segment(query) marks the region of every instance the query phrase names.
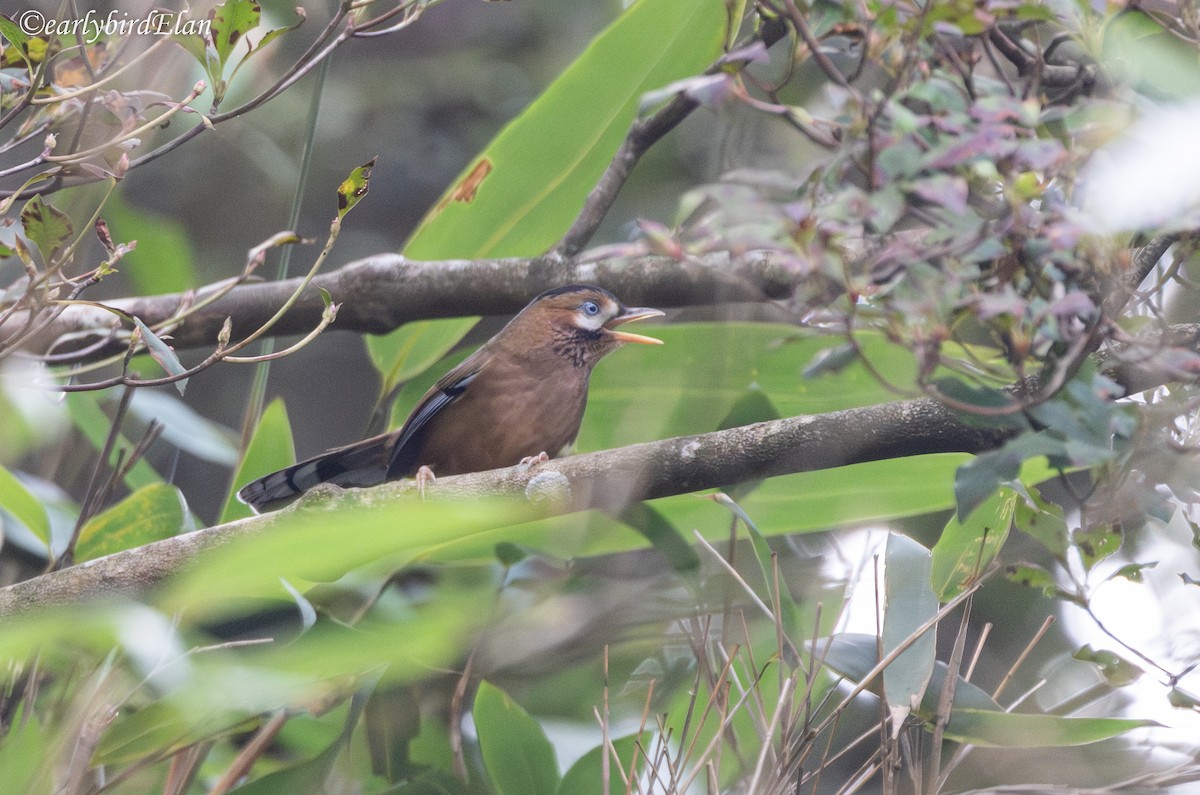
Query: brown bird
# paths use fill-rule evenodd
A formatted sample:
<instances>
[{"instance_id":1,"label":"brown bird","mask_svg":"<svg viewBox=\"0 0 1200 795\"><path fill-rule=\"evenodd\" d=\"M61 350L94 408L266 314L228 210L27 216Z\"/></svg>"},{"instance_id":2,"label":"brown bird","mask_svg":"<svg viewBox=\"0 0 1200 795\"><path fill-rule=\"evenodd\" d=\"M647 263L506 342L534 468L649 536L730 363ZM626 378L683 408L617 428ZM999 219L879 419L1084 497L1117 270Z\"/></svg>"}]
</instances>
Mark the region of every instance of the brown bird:
<instances>
[{"instance_id":1,"label":"brown bird","mask_svg":"<svg viewBox=\"0 0 1200 795\"><path fill-rule=\"evenodd\" d=\"M626 343L662 344L656 339L615 329L621 324L664 314L653 308L627 308L609 292L596 286L570 285L543 292L468 358L441 378L422 398L400 429L335 449L249 483L239 491L238 497L257 511L282 507L315 485L326 482L345 487L361 487L416 475L420 486L434 475L449 475L498 468L557 455L575 441L584 413L591 370L602 357Z\"/></svg>"}]
</instances>

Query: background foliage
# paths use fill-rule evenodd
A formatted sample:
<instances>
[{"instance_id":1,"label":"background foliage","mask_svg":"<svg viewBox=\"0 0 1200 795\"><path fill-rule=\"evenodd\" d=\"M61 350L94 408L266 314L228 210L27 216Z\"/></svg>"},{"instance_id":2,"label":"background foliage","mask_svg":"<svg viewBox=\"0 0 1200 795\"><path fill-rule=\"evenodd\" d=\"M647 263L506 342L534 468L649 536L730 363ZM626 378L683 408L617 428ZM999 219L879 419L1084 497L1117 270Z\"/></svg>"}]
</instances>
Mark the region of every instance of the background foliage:
<instances>
[{"instance_id":1,"label":"background foliage","mask_svg":"<svg viewBox=\"0 0 1200 795\"><path fill-rule=\"evenodd\" d=\"M960 792L999 786L1182 787L1197 779L1194 612L1165 608L1197 600L1194 268L1197 17L1189 4L1102 8L1086 3L826 3L639 0L635 3L381 3L304 7L234 0L194 10L176 36L34 30L29 20L142 20L152 12L127 4L4 10L0 62L0 510L1 616L0 769L15 792ZM790 287L787 299L749 303L722 298L673 310L660 349L621 350L596 371L579 450L600 450L804 415L859 417L856 433L827 442L854 465L802 464L772 478L742 459L722 487L566 516L531 500L328 499L262 522L263 530L207 549L156 589L131 596L121 571L83 603L55 597L72 565L113 566L196 529L199 540L247 514L231 495L248 479L402 419L429 384L504 321L474 315L470 296L451 296L456 317L410 323L382 336L338 332L336 295L305 337L280 339L236 316L201 350L170 347L187 315L154 325L119 309L119 297L179 293L184 314L207 302L201 287L308 274L389 249L423 260L539 257L549 284L573 261L690 263L765 258ZM116 317L125 354L97 362L94 331L46 338L59 318L90 308ZM925 424L937 452L887 443L863 411L894 404ZM607 189L619 147L637 168ZM635 304L618 266L608 286Z\"/></svg>"}]
</instances>

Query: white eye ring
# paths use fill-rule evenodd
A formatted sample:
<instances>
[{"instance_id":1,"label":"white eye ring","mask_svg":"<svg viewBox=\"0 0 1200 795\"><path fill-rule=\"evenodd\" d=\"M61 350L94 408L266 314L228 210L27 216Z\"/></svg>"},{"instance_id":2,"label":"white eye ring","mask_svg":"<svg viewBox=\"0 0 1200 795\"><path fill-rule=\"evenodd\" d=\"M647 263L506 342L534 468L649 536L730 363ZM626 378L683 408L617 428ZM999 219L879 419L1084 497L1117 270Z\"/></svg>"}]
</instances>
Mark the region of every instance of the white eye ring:
<instances>
[{"instance_id":1,"label":"white eye ring","mask_svg":"<svg viewBox=\"0 0 1200 795\"><path fill-rule=\"evenodd\" d=\"M595 301L587 300L580 305L580 309L585 315L592 316L596 316L600 311L600 307Z\"/></svg>"}]
</instances>

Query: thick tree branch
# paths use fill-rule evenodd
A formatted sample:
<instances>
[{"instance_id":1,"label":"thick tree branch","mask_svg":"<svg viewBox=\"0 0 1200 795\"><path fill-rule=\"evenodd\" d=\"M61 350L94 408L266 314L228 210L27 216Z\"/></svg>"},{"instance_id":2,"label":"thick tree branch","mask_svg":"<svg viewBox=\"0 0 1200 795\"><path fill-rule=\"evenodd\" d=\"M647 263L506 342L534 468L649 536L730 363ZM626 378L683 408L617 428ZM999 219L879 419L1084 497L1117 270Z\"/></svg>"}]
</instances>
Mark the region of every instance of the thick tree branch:
<instances>
[{"instance_id":1,"label":"thick tree branch","mask_svg":"<svg viewBox=\"0 0 1200 795\"><path fill-rule=\"evenodd\" d=\"M762 478L915 455L950 452L980 453L994 448L1006 441L1010 432L963 423L953 412L932 399L917 399L811 416L800 416L558 459L534 468L517 467L443 478L428 488L431 498L451 500L498 496L542 498L550 515L597 508L614 512L635 501L687 493ZM0 589L0 619L40 608L114 596L136 597L157 586L206 550L267 531L291 510L308 510L309 502L333 501L322 508L389 502L415 491L411 481L398 481L367 489L343 491L325 487L287 510L204 529L95 560ZM1104 360L1107 373L1133 394L1187 375L1155 367L1144 353L1128 365L1113 355ZM1200 340L1200 325L1171 327L1163 344L1195 348Z\"/></svg>"},{"instance_id":2,"label":"thick tree branch","mask_svg":"<svg viewBox=\"0 0 1200 795\"><path fill-rule=\"evenodd\" d=\"M318 275L292 308L270 332L275 335L306 333L319 323L325 307L318 288L326 289L335 303L341 304L334 329L382 334L414 320L470 315L514 314L542 290L576 281L606 286L627 303L667 307L735 301L760 301L790 296L798 276L770 252L754 252L735 258L722 252L682 261L660 256L618 258L586 263L564 263L543 258L525 259L413 261L397 254L380 254L347 264L336 271ZM172 346L179 350L214 346L225 318L232 318L235 341L267 321L300 284L299 279L240 285L169 332ZM120 332L119 319L109 312L85 306L71 306L25 346L28 353L44 353L65 335L75 335L80 352L78 362L93 361L126 351L129 337ZM184 293L107 301L152 327L173 317L195 297ZM0 326L0 338L23 326L26 319L20 312ZM95 344L98 337L111 337L105 344Z\"/></svg>"},{"instance_id":3,"label":"thick tree branch","mask_svg":"<svg viewBox=\"0 0 1200 795\"><path fill-rule=\"evenodd\" d=\"M633 501L686 493L759 478L903 456L952 451L976 452L992 448L1004 439L1000 432L961 424L936 401L919 399L813 416L800 416L687 437L681 437L559 459L534 468L516 467L438 479L428 490L432 499L464 499L492 496L519 496L544 487L552 493L547 510L553 514L596 508L617 510ZM95 560L0 589L0 618L43 607L112 596L137 596L164 581L204 551L268 530L291 510L306 510L307 501L335 500L339 504L366 504L391 500L414 491L411 481L399 481L368 489L349 490L331 497L332 486L283 511L204 529Z\"/></svg>"}]
</instances>

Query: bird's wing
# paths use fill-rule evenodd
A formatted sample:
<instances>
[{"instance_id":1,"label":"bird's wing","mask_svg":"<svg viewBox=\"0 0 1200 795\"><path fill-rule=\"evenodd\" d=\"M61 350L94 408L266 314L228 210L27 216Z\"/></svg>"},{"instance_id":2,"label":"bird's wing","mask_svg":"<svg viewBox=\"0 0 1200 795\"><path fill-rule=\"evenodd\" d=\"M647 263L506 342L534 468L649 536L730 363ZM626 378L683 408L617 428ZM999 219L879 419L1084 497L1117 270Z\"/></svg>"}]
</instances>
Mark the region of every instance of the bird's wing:
<instances>
[{"instance_id":1,"label":"bird's wing","mask_svg":"<svg viewBox=\"0 0 1200 795\"><path fill-rule=\"evenodd\" d=\"M439 413L462 396L479 374L488 359L472 356L448 373L433 386L409 416L399 432L399 436L393 448L387 470L387 479L411 475L422 462L417 460L421 447L421 441L430 421Z\"/></svg>"}]
</instances>

